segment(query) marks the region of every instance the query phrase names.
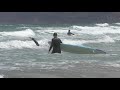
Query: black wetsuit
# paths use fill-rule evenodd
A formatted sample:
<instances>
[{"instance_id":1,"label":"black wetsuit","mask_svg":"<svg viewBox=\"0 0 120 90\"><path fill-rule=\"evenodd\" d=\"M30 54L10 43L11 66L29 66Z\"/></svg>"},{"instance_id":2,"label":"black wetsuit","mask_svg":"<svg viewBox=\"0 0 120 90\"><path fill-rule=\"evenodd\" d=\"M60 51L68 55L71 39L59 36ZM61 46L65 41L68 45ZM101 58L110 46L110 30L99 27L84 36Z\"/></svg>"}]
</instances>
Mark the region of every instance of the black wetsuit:
<instances>
[{"instance_id":1,"label":"black wetsuit","mask_svg":"<svg viewBox=\"0 0 120 90\"><path fill-rule=\"evenodd\" d=\"M61 53L61 49L60 44L61 43L63 42L58 38L53 38L51 44L49 51L50 51L53 46L52 54L53 53Z\"/></svg>"}]
</instances>

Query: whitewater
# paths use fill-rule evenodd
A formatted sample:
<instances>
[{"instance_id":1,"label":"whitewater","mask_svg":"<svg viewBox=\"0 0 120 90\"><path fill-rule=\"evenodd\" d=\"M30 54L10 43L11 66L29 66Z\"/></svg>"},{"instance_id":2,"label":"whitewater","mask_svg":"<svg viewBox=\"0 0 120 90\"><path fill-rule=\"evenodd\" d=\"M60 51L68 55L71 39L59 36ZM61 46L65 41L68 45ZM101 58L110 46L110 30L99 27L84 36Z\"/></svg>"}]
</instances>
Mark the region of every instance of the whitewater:
<instances>
[{"instance_id":1,"label":"whitewater","mask_svg":"<svg viewBox=\"0 0 120 90\"><path fill-rule=\"evenodd\" d=\"M90 25L74 25L60 26L56 25L52 26L35 25L17 24L9 25L11 24L1 24L0 27L0 78L112 78L110 77L115 78L120 77L120 27L120 23L117 22L112 24L106 23L97 23ZM60 54L52 54L48 53L49 46L48 41L49 41L53 38L53 34L54 32L58 33L58 37L62 40L62 42L66 44L77 45L84 45L92 48L96 48L104 51L108 53L106 54L78 54L61 51L63 52ZM36 44L28 37L32 37L36 39L40 45L41 46L36 46ZM76 35L71 36L67 36L67 34L68 30L72 30L70 31Z\"/></svg>"}]
</instances>

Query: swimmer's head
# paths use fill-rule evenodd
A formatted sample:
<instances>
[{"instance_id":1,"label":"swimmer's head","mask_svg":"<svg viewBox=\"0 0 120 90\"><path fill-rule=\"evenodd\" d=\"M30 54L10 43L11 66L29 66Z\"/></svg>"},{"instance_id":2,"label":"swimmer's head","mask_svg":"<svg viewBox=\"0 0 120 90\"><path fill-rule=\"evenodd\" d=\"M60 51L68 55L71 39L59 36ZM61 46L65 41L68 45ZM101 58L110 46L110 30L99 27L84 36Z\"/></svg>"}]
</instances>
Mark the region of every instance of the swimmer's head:
<instances>
[{"instance_id":1,"label":"swimmer's head","mask_svg":"<svg viewBox=\"0 0 120 90\"><path fill-rule=\"evenodd\" d=\"M57 36L57 33L54 33L53 36Z\"/></svg>"}]
</instances>

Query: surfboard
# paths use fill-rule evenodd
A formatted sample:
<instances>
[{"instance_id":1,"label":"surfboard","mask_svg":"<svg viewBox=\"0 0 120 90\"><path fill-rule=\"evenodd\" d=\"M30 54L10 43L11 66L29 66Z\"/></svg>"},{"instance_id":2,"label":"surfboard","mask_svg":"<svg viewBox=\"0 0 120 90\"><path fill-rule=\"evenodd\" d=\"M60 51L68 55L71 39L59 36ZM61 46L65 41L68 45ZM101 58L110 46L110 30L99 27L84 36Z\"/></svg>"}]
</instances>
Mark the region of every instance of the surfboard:
<instances>
[{"instance_id":1,"label":"surfboard","mask_svg":"<svg viewBox=\"0 0 120 90\"><path fill-rule=\"evenodd\" d=\"M81 45L80 46L67 44L61 43L61 50L67 52L79 54L106 54L106 52L102 50L96 49L89 47ZM49 43L48 41L49 45L51 44L50 40Z\"/></svg>"},{"instance_id":2,"label":"surfboard","mask_svg":"<svg viewBox=\"0 0 120 90\"><path fill-rule=\"evenodd\" d=\"M28 37L32 40L33 40L36 45L39 46L39 44L34 38L30 37Z\"/></svg>"}]
</instances>

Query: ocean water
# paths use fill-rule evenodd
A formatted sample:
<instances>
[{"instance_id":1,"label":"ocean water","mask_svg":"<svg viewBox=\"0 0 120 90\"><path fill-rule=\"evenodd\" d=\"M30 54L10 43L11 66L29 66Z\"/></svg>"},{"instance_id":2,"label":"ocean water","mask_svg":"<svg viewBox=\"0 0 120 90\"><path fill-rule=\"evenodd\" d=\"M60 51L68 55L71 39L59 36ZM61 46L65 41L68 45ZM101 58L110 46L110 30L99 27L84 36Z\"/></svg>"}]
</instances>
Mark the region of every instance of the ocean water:
<instances>
[{"instance_id":1,"label":"ocean water","mask_svg":"<svg viewBox=\"0 0 120 90\"><path fill-rule=\"evenodd\" d=\"M14 25L6 24L0 25L0 78L116 78L120 77L120 23L115 23L111 24L107 23L96 23L98 24L86 25L80 25L54 26L33 25L19 24ZM63 43L75 45L85 45L94 48L100 49L108 53L106 54L78 54L66 52L61 51L63 52L60 54L52 54L48 53L49 46L48 41L49 41L54 37L52 36L54 32L58 32L58 36L62 41ZM28 37L33 37L39 42L40 46L36 46L35 43ZM76 34L72 36L67 36L67 32L69 28L70 29L72 33Z\"/></svg>"}]
</instances>

